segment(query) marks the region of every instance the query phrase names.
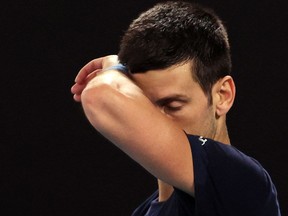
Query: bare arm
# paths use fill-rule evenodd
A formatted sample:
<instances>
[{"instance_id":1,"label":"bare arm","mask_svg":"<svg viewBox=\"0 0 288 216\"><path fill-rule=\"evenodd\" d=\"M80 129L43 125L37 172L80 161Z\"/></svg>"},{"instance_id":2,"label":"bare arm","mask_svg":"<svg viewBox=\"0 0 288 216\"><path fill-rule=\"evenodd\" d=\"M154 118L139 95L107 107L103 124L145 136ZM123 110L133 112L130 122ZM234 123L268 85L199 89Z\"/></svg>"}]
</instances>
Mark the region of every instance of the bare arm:
<instances>
[{"instance_id":1,"label":"bare arm","mask_svg":"<svg viewBox=\"0 0 288 216\"><path fill-rule=\"evenodd\" d=\"M190 146L187 138L184 132L168 118L157 109L143 93L141 89L132 82L128 77L117 71L108 71L102 72L94 78L85 83L82 68L82 75L79 73L82 78L78 79L79 85L86 86L80 91L75 91L81 89L77 86L72 88L73 93L78 92L77 99L81 93L81 101L86 115L91 124L102 134L152 174L156 177L188 193L193 194L193 186L194 182L192 158ZM93 64L99 66L99 64L94 62ZM99 62L104 60L94 60Z\"/></svg>"}]
</instances>

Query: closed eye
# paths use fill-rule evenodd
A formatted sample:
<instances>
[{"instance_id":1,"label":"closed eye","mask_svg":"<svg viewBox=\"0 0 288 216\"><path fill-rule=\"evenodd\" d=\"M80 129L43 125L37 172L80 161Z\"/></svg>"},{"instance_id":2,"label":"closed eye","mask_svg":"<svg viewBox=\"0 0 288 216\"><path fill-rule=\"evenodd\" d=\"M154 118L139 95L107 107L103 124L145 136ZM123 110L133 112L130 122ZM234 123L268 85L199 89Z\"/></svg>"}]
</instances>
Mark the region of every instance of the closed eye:
<instances>
[{"instance_id":1,"label":"closed eye","mask_svg":"<svg viewBox=\"0 0 288 216\"><path fill-rule=\"evenodd\" d=\"M168 103L161 106L163 107L165 111L171 111L169 112L173 111L173 112L181 110L181 109L183 105L183 103L179 101L172 101Z\"/></svg>"},{"instance_id":2,"label":"closed eye","mask_svg":"<svg viewBox=\"0 0 288 216\"><path fill-rule=\"evenodd\" d=\"M184 105L190 101L191 100L187 97L182 95L173 95L171 96L162 98L156 101L156 105L161 108L164 109L165 112L175 112L181 110Z\"/></svg>"}]
</instances>

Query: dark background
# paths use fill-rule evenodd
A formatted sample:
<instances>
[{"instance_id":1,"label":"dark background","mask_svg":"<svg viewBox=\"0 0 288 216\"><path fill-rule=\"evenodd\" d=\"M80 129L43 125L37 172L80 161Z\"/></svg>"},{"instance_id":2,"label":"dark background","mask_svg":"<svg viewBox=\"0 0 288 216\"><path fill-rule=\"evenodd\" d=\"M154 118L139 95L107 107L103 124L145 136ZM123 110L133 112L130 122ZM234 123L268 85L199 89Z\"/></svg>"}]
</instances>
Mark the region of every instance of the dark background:
<instances>
[{"instance_id":1,"label":"dark background","mask_svg":"<svg viewBox=\"0 0 288 216\"><path fill-rule=\"evenodd\" d=\"M0 215L70 215L127 215L157 187L156 182L147 172L108 142L90 126L84 116L80 104L73 102L70 88L79 69L91 59L108 54L117 53L120 38L132 19L158 1L146 0L139 1L125 0L70 1L66 0L28 0L1 2L0 9L1 96L0 101L1 114L0 155ZM215 1L201 0L197 1L216 10L227 26L232 47L232 53L234 77L237 85L237 99L228 119L232 143L244 152L260 161L269 172L277 188L283 215L288 215L287 205L288 197L287 140L288 128L287 75L288 67L287 50L288 8L285 0L239 1L221 0Z\"/></svg>"}]
</instances>

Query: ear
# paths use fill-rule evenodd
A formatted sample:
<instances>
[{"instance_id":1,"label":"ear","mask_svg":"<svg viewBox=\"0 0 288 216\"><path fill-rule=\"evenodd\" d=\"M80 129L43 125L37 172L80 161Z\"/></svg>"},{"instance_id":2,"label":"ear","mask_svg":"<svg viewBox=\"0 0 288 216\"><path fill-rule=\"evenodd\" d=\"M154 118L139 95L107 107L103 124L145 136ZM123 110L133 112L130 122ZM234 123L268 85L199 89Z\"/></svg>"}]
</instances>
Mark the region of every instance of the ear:
<instances>
[{"instance_id":1,"label":"ear","mask_svg":"<svg viewBox=\"0 0 288 216\"><path fill-rule=\"evenodd\" d=\"M220 117L221 116L225 115L229 111L233 104L235 97L236 91L235 84L232 77L230 76L224 76L226 77L220 79L213 87L214 101L213 102L215 106L215 114Z\"/></svg>"}]
</instances>

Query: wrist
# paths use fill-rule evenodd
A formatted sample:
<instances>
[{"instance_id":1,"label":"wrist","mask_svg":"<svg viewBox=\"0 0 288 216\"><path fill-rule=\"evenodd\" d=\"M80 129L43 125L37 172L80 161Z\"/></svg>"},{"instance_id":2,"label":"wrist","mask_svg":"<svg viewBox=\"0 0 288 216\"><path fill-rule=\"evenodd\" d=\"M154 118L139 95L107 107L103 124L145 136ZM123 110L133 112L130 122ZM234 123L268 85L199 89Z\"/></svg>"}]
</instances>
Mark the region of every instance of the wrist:
<instances>
[{"instance_id":1,"label":"wrist","mask_svg":"<svg viewBox=\"0 0 288 216\"><path fill-rule=\"evenodd\" d=\"M102 70L102 72L110 70L115 70L120 72L126 75L130 74L129 73L129 71L127 67L120 63L119 64L108 67Z\"/></svg>"}]
</instances>

